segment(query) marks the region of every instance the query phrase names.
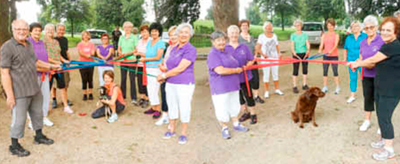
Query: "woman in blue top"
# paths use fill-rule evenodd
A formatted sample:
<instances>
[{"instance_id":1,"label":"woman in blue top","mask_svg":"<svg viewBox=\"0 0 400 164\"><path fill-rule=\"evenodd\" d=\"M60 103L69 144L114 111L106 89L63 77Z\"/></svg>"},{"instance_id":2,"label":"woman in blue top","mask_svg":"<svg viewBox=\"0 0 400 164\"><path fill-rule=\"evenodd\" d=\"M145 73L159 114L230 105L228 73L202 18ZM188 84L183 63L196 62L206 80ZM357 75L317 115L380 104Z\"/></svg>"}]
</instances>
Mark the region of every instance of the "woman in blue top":
<instances>
[{"instance_id":1,"label":"woman in blue top","mask_svg":"<svg viewBox=\"0 0 400 164\"><path fill-rule=\"evenodd\" d=\"M344 50L344 60L350 62L356 61L359 58L360 54L360 45L361 41L368 37L367 36L366 34L361 32L361 29L360 22L356 21L351 23L351 30L352 34L348 35L345 41ZM351 91L349 99L348 98L347 103L352 103L355 99L355 93L357 89L357 84L358 72L360 72L360 69L357 69L357 70L353 72L350 67L348 68L350 79L350 91Z\"/></svg>"},{"instance_id":2,"label":"woman in blue top","mask_svg":"<svg viewBox=\"0 0 400 164\"><path fill-rule=\"evenodd\" d=\"M146 49L145 58L141 58L139 62L145 62L146 68L146 73L157 76L162 73L160 69L159 69L158 65L162 63L162 58L164 51L165 47L165 43L161 40L161 36L163 31L162 25L158 23L152 23L149 29L151 37L151 41L148 42ZM151 106L151 108L145 111L145 114L153 115L153 119L158 119L161 115L160 101L158 96L160 89L160 84L155 77L148 77L147 90Z\"/></svg>"}]
</instances>

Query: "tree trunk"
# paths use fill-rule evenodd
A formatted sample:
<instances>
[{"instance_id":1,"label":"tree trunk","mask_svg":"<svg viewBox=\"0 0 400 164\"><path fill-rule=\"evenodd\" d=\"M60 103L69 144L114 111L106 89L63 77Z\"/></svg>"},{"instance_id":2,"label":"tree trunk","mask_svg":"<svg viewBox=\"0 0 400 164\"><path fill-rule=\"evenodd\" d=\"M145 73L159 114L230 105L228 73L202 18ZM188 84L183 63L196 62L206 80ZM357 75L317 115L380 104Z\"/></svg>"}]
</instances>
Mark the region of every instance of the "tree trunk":
<instances>
[{"instance_id":1,"label":"tree trunk","mask_svg":"<svg viewBox=\"0 0 400 164\"><path fill-rule=\"evenodd\" d=\"M213 0L212 2L214 21L214 29L226 32L227 28L231 25L237 25L239 20L239 0Z\"/></svg>"},{"instance_id":2,"label":"tree trunk","mask_svg":"<svg viewBox=\"0 0 400 164\"><path fill-rule=\"evenodd\" d=\"M16 0L11 0L9 1L10 5L10 7L9 5L11 11L10 12L10 22L12 22L12 21L17 19L17 13L16 4Z\"/></svg>"},{"instance_id":3,"label":"tree trunk","mask_svg":"<svg viewBox=\"0 0 400 164\"><path fill-rule=\"evenodd\" d=\"M72 19L70 20L71 28L71 37L74 38L74 23Z\"/></svg>"},{"instance_id":4,"label":"tree trunk","mask_svg":"<svg viewBox=\"0 0 400 164\"><path fill-rule=\"evenodd\" d=\"M10 20L9 5L9 1L7 0L0 0L0 38L0 48L3 44L3 43L10 39L11 35L9 30L10 28L10 23L9 18ZM5 95L2 84L0 81L0 96L6 97L5 96ZM1 73L0 75L0 80L1 78Z\"/></svg>"},{"instance_id":5,"label":"tree trunk","mask_svg":"<svg viewBox=\"0 0 400 164\"><path fill-rule=\"evenodd\" d=\"M280 11L281 22L281 26L283 32L284 30L284 11Z\"/></svg>"}]
</instances>

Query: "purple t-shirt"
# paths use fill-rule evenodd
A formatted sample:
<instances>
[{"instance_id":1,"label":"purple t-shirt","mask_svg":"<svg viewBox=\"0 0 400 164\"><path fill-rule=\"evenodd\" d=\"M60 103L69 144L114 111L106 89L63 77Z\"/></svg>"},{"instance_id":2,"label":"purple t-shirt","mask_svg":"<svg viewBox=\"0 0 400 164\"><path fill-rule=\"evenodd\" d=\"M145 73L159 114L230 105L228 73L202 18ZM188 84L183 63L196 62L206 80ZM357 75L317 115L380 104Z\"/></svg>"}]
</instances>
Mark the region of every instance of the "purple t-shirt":
<instances>
[{"instance_id":1,"label":"purple t-shirt","mask_svg":"<svg viewBox=\"0 0 400 164\"><path fill-rule=\"evenodd\" d=\"M376 37L372 40L370 44L368 46L367 40L369 39L364 39L360 44L360 54L362 55L362 59L364 60L369 58L375 55L381 48L385 43L382 39L380 35L376 35ZM373 69L363 68L362 68L364 73L363 77L375 77L376 73L375 67L371 68Z\"/></svg>"},{"instance_id":2,"label":"purple t-shirt","mask_svg":"<svg viewBox=\"0 0 400 164\"><path fill-rule=\"evenodd\" d=\"M179 48L178 47L179 45L174 47L171 51L169 56L166 62L167 69L168 71L178 66L182 59L185 59L191 61L191 63L184 71L177 75L172 77L169 77L167 80L168 83L179 84L193 84L195 83L194 72L194 63L197 57L197 52L196 48L189 43L186 43L183 47Z\"/></svg>"},{"instance_id":3,"label":"purple t-shirt","mask_svg":"<svg viewBox=\"0 0 400 164\"><path fill-rule=\"evenodd\" d=\"M41 40L37 41L37 42L31 37L30 36L27 40L31 43L35 53L38 60L40 60L44 62L48 62L48 56L44 42ZM36 74L41 75L42 75L42 72L39 72Z\"/></svg>"},{"instance_id":4,"label":"purple t-shirt","mask_svg":"<svg viewBox=\"0 0 400 164\"><path fill-rule=\"evenodd\" d=\"M218 50L214 47L213 47L208 55L207 62L208 67L209 71L209 84L210 86L211 94L214 95L222 94L234 91L238 91L240 88L239 74L221 75L217 74L214 70L216 67L221 66L225 68L235 68L239 67L239 63L233 56L233 49L226 49L223 51Z\"/></svg>"},{"instance_id":5,"label":"purple t-shirt","mask_svg":"<svg viewBox=\"0 0 400 164\"><path fill-rule=\"evenodd\" d=\"M254 57L249 49L246 44L241 43L235 50L231 45L227 44L225 48L226 49L233 49L229 51L233 51L233 57L239 62L239 66L241 67L246 66L247 62L254 60ZM240 83L244 83L246 81L244 75L243 71L242 73L239 74L239 77ZM250 80L252 77L251 69L246 71L248 80Z\"/></svg>"},{"instance_id":6,"label":"purple t-shirt","mask_svg":"<svg viewBox=\"0 0 400 164\"><path fill-rule=\"evenodd\" d=\"M107 57L110 51L110 48L114 48L113 45L109 45L111 44L107 45L104 49L103 45L99 45L97 48L99 49L100 53L101 56L106 57ZM110 58L107 59L107 61L111 61L113 59L111 54ZM106 65L104 66L113 66L108 64Z\"/></svg>"}]
</instances>

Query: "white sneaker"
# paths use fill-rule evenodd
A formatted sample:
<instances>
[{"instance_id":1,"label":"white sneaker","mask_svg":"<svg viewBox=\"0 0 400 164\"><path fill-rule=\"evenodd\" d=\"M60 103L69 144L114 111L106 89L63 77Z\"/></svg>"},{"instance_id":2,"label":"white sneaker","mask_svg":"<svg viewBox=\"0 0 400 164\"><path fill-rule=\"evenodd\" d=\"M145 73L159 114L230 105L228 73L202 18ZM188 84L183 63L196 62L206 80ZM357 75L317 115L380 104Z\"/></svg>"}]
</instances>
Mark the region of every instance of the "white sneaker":
<instances>
[{"instance_id":1,"label":"white sneaker","mask_svg":"<svg viewBox=\"0 0 400 164\"><path fill-rule=\"evenodd\" d=\"M340 88L338 86L335 91L335 94L339 94L340 90Z\"/></svg>"},{"instance_id":2,"label":"white sneaker","mask_svg":"<svg viewBox=\"0 0 400 164\"><path fill-rule=\"evenodd\" d=\"M118 115L115 113L111 114L111 117L108 118L107 122L112 123L118 120Z\"/></svg>"},{"instance_id":3,"label":"white sneaker","mask_svg":"<svg viewBox=\"0 0 400 164\"><path fill-rule=\"evenodd\" d=\"M385 145L385 143L383 139L380 140L376 142L372 142L371 145L372 148L380 149L384 147Z\"/></svg>"},{"instance_id":4,"label":"white sneaker","mask_svg":"<svg viewBox=\"0 0 400 164\"><path fill-rule=\"evenodd\" d=\"M49 126L49 127L54 125L54 123L50 121L47 117L44 117L43 120L43 124L47 126Z\"/></svg>"},{"instance_id":5,"label":"white sneaker","mask_svg":"<svg viewBox=\"0 0 400 164\"><path fill-rule=\"evenodd\" d=\"M281 90L277 89L276 88L275 93L279 95L283 95L284 94Z\"/></svg>"},{"instance_id":6,"label":"white sneaker","mask_svg":"<svg viewBox=\"0 0 400 164\"><path fill-rule=\"evenodd\" d=\"M28 126L29 129L33 130L33 126L31 121L29 121Z\"/></svg>"},{"instance_id":7,"label":"white sneaker","mask_svg":"<svg viewBox=\"0 0 400 164\"><path fill-rule=\"evenodd\" d=\"M363 123L360 127L359 130L361 131L365 131L369 128L371 124L370 121L366 120L365 119Z\"/></svg>"},{"instance_id":8,"label":"white sneaker","mask_svg":"<svg viewBox=\"0 0 400 164\"><path fill-rule=\"evenodd\" d=\"M160 126L164 124L169 124L169 122L168 118L164 113L161 118L155 123L155 125Z\"/></svg>"},{"instance_id":9,"label":"white sneaker","mask_svg":"<svg viewBox=\"0 0 400 164\"><path fill-rule=\"evenodd\" d=\"M381 133L380 128L378 128L377 133L378 134L380 135Z\"/></svg>"},{"instance_id":10,"label":"white sneaker","mask_svg":"<svg viewBox=\"0 0 400 164\"><path fill-rule=\"evenodd\" d=\"M325 86L322 88L322 92L327 93L328 92L328 88L329 87Z\"/></svg>"},{"instance_id":11,"label":"white sneaker","mask_svg":"<svg viewBox=\"0 0 400 164\"><path fill-rule=\"evenodd\" d=\"M354 97L350 97L347 101L348 105L349 104L356 100L356 98Z\"/></svg>"},{"instance_id":12,"label":"white sneaker","mask_svg":"<svg viewBox=\"0 0 400 164\"><path fill-rule=\"evenodd\" d=\"M64 112L68 113L69 114L73 114L74 112L69 106L65 106L67 107L64 107Z\"/></svg>"},{"instance_id":13,"label":"white sneaker","mask_svg":"<svg viewBox=\"0 0 400 164\"><path fill-rule=\"evenodd\" d=\"M265 98L269 98L269 92L267 90L264 95Z\"/></svg>"}]
</instances>

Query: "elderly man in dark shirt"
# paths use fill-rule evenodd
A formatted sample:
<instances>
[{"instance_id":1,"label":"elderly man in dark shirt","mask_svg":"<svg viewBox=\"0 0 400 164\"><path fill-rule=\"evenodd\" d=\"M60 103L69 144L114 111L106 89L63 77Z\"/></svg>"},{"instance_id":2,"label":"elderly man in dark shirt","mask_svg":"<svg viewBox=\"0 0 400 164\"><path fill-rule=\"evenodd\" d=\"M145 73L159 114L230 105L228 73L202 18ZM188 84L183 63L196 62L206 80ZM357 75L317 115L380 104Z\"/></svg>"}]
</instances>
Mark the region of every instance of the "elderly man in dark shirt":
<instances>
[{"instance_id":1,"label":"elderly man in dark shirt","mask_svg":"<svg viewBox=\"0 0 400 164\"><path fill-rule=\"evenodd\" d=\"M29 30L28 24L23 20L15 20L12 24L13 38L5 42L1 48L0 53L1 80L7 97L6 103L9 108L12 109L12 118L10 130L10 135L12 143L9 147L9 151L13 154L21 157L30 155L30 152L26 150L18 143L18 139L22 138L24 135L25 124L28 111L31 118L33 129L37 132L34 141L37 144L44 144L49 145L54 143L54 141L48 138L42 133L43 121L42 105L43 99L41 91L37 82L37 68L48 70L60 70L60 65L54 65L43 62L37 59L31 43L26 40Z\"/></svg>"},{"instance_id":2,"label":"elderly man in dark shirt","mask_svg":"<svg viewBox=\"0 0 400 164\"><path fill-rule=\"evenodd\" d=\"M119 47L118 46L119 39L122 34L123 33L119 30L119 26L116 26L114 31L112 32L112 36L114 48L115 50ZM117 53L117 51L114 52Z\"/></svg>"}]
</instances>

